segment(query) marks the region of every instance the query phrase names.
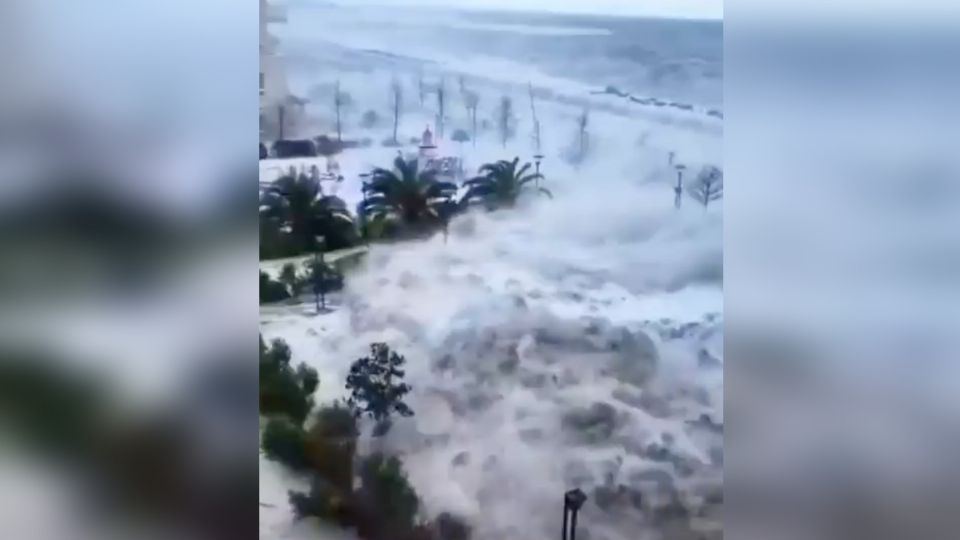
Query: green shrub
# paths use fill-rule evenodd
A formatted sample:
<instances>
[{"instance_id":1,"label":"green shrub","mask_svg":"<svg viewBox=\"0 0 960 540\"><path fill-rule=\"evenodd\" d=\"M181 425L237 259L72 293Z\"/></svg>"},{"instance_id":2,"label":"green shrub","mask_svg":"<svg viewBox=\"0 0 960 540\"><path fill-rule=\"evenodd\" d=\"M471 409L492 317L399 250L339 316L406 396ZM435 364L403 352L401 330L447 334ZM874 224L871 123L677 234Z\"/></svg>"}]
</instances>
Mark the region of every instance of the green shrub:
<instances>
[{"instance_id":1,"label":"green shrub","mask_svg":"<svg viewBox=\"0 0 960 540\"><path fill-rule=\"evenodd\" d=\"M433 522L433 528L434 537L438 540L469 540L472 534L472 529L463 519L450 513L444 512L439 515Z\"/></svg>"},{"instance_id":2,"label":"green shrub","mask_svg":"<svg viewBox=\"0 0 960 540\"><path fill-rule=\"evenodd\" d=\"M280 462L295 470L304 470L308 464L306 453L306 436L302 428L287 418L272 418L268 422L262 436L262 447L268 459Z\"/></svg>"},{"instance_id":3,"label":"green shrub","mask_svg":"<svg viewBox=\"0 0 960 540\"><path fill-rule=\"evenodd\" d=\"M360 520L353 506L353 496L351 492L345 492L338 489L321 477L315 476L311 485L310 491L306 493L292 491L288 491L288 498L294 514L297 519L302 519L308 517L316 517L326 522L345 528L356 527Z\"/></svg>"},{"instance_id":4,"label":"green shrub","mask_svg":"<svg viewBox=\"0 0 960 540\"><path fill-rule=\"evenodd\" d=\"M353 473L358 430L355 418L349 408L338 403L320 408L315 415L313 424L307 432L306 445L307 459L312 469L318 476L343 493L350 493L353 488Z\"/></svg>"},{"instance_id":5,"label":"green shrub","mask_svg":"<svg viewBox=\"0 0 960 540\"><path fill-rule=\"evenodd\" d=\"M357 491L358 504L363 508L371 536L375 537L380 531L408 531L414 528L420 502L418 496L409 482L400 460L393 456L388 457L378 453L365 458L362 462L360 468L361 487ZM361 535L365 537L361 529Z\"/></svg>"},{"instance_id":6,"label":"green shrub","mask_svg":"<svg viewBox=\"0 0 960 540\"><path fill-rule=\"evenodd\" d=\"M366 128L371 128L376 127L380 120L379 116L377 112L373 110L367 110L363 115L361 119L361 127Z\"/></svg>"},{"instance_id":7,"label":"green shrub","mask_svg":"<svg viewBox=\"0 0 960 540\"><path fill-rule=\"evenodd\" d=\"M260 271L259 276L259 288L260 304L279 302L290 297L285 286L281 283L273 280L267 273Z\"/></svg>"},{"instance_id":8,"label":"green shrub","mask_svg":"<svg viewBox=\"0 0 960 540\"><path fill-rule=\"evenodd\" d=\"M371 355L359 359L353 363L347 378L346 387L351 393L348 403L358 416L367 415L376 421L380 426L376 435L382 435L388 429L391 415L395 413L405 416L413 416L413 411L402 400L412 387L402 382L405 374L402 368L405 363L405 357L391 351L385 343L376 343L371 345Z\"/></svg>"},{"instance_id":9,"label":"green shrub","mask_svg":"<svg viewBox=\"0 0 960 540\"><path fill-rule=\"evenodd\" d=\"M288 262L283 265L279 278L279 281L285 285L291 295L295 298L299 297L302 289L302 279L297 275L296 266L292 263Z\"/></svg>"},{"instance_id":10,"label":"green shrub","mask_svg":"<svg viewBox=\"0 0 960 540\"><path fill-rule=\"evenodd\" d=\"M261 413L267 415L284 414L301 426L313 406L312 395L320 382L316 371L302 363L295 370L290 366L291 352L289 347L283 340L274 340L268 348L260 337L259 374L259 405Z\"/></svg>"}]
</instances>

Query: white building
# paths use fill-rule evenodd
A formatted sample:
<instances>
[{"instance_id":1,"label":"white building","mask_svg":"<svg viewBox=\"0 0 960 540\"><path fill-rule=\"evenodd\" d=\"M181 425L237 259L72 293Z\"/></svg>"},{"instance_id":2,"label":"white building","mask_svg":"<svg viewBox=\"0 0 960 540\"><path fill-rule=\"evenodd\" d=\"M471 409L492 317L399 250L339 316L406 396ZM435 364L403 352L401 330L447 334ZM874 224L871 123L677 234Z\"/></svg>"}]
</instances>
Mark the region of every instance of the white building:
<instances>
[{"instance_id":1,"label":"white building","mask_svg":"<svg viewBox=\"0 0 960 540\"><path fill-rule=\"evenodd\" d=\"M282 23L286 21L286 16L265 0L260 0L260 66L259 81L260 107L260 141L267 141L290 136L303 121L305 101L290 94L282 56L277 52L277 39L269 31L269 24L274 23Z\"/></svg>"}]
</instances>

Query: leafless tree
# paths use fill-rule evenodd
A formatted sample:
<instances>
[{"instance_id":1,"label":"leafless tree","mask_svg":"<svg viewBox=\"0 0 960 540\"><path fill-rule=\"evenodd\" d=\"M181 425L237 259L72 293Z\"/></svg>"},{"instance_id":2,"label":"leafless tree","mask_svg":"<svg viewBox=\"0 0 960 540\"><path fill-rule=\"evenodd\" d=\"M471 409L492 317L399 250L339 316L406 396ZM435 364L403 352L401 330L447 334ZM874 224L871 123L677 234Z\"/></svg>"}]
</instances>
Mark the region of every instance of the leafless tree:
<instances>
[{"instance_id":1,"label":"leafless tree","mask_svg":"<svg viewBox=\"0 0 960 540\"><path fill-rule=\"evenodd\" d=\"M422 69L418 74L417 83L420 106L423 107L425 102L426 92L426 86Z\"/></svg>"},{"instance_id":2,"label":"leafless tree","mask_svg":"<svg viewBox=\"0 0 960 540\"><path fill-rule=\"evenodd\" d=\"M477 111L479 103L479 97L478 93L467 90L464 95L464 101L471 124L471 136L474 148L476 146L477 132L478 125L477 120Z\"/></svg>"},{"instance_id":3,"label":"leafless tree","mask_svg":"<svg viewBox=\"0 0 960 540\"><path fill-rule=\"evenodd\" d=\"M533 126L533 136L536 154L540 154L541 150L541 132L540 125L535 104L535 99L534 90L531 83L528 86L530 103Z\"/></svg>"},{"instance_id":4,"label":"leafless tree","mask_svg":"<svg viewBox=\"0 0 960 540\"><path fill-rule=\"evenodd\" d=\"M709 206L710 202L718 200L723 197L723 171L716 166L708 165L701 170L688 192L693 199L701 203L705 209Z\"/></svg>"},{"instance_id":5,"label":"leafless tree","mask_svg":"<svg viewBox=\"0 0 960 540\"><path fill-rule=\"evenodd\" d=\"M341 90L340 80L338 80L335 85L334 94L334 104L336 119L337 140L342 143L342 118L345 113L345 110L352 105L352 99L349 94Z\"/></svg>"},{"instance_id":6,"label":"leafless tree","mask_svg":"<svg viewBox=\"0 0 960 540\"><path fill-rule=\"evenodd\" d=\"M578 157L581 162L585 158L589 149L589 134L588 130L589 120L589 109L585 108L577 119L578 135Z\"/></svg>"},{"instance_id":7,"label":"leafless tree","mask_svg":"<svg viewBox=\"0 0 960 540\"><path fill-rule=\"evenodd\" d=\"M442 77L437 86L436 91L438 104L437 127L437 136L442 139L444 135L445 109L446 94L445 81Z\"/></svg>"},{"instance_id":8,"label":"leafless tree","mask_svg":"<svg viewBox=\"0 0 960 540\"><path fill-rule=\"evenodd\" d=\"M398 143L398 127L402 110L403 91L401 83L398 79L394 78L391 84L391 98L393 113L393 135L392 139L394 143Z\"/></svg>"},{"instance_id":9,"label":"leafless tree","mask_svg":"<svg viewBox=\"0 0 960 540\"><path fill-rule=\"evenodd\" d=\"M512 97L506 96L502 96L497 113L498 128L500 135L502 144L505 148L508 141L513 136L513 128L514 118Z\"/></svg>"}]
</instances>

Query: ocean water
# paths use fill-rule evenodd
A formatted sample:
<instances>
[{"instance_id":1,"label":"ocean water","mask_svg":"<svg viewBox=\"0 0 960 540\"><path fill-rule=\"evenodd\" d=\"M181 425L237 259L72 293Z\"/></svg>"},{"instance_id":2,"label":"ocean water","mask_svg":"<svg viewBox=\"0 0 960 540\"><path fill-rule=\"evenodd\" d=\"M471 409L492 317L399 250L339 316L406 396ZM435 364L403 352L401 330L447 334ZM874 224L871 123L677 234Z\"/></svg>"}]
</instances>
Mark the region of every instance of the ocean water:
<instances>
[{"instance_id":1,"label":"ocean water","mask_svg":"<svg viewBox=\"0 0 960 540\"><path fill-rule=\"evenodd\" d=\"M687 103L704 108L722 109L723 57L723 31L721 21L674 20L533 13L476 12L407 8L342 8L302 2L290 7L285 46L295 59L308 43L328 41L397 56L407 55L425 60L443 58L460 65L481 64L492 60L522 66L552 77L577 82L600 90L610 85L631 94Z\"/></svg>"}]
</instances>

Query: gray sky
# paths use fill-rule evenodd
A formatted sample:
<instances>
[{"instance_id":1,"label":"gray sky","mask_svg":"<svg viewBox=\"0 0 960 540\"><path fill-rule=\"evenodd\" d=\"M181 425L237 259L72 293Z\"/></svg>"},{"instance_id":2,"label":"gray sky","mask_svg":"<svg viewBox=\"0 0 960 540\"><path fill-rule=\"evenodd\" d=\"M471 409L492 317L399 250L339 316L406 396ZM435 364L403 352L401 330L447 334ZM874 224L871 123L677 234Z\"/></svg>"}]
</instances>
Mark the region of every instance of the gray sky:
<instances>
[{"instance_id":1,"label":"gray sky","mask_svg":"<svg viewBox=\"0 0 960 540\"><path fill-rule=\"evenodd\" d=\"M349 4L369 4L423 6L436 6L456 8L515 9L522 10L545 10L566 13L586 13L666 17L722 19L723 7L723 0L349 0Z\"/></svg>"}]
</instances>

